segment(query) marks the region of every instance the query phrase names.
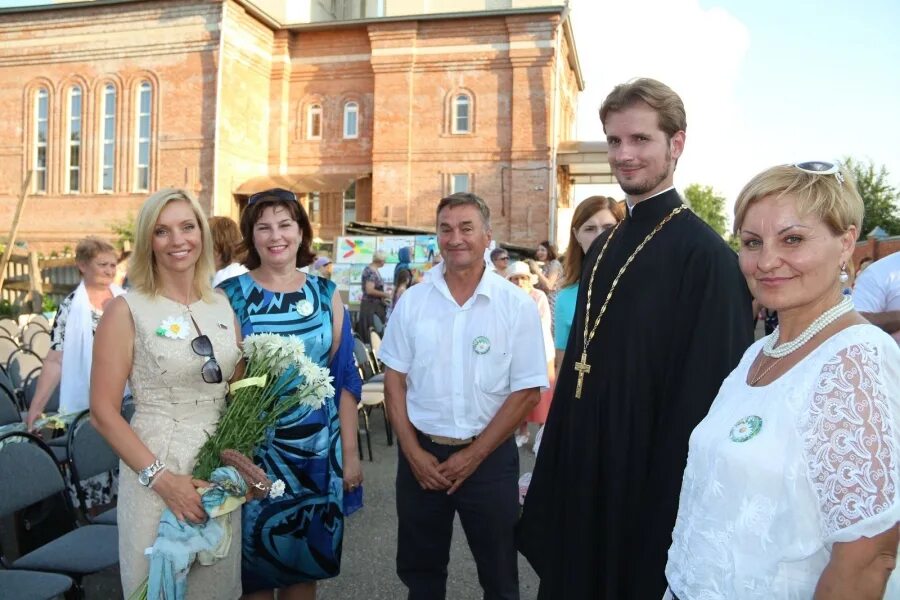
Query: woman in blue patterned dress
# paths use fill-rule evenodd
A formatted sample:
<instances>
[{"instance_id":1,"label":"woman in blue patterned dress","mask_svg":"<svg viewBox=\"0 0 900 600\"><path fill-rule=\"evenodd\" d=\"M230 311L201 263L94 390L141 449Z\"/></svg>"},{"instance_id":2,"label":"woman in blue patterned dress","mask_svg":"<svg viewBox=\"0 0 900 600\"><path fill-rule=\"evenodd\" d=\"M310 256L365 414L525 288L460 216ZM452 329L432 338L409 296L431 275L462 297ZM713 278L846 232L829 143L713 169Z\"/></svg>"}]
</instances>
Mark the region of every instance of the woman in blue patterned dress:
<instances>
[{"instance_id":1,"label":"woman in blue patterned dress","mask_svg":"<svg viewBox=\"0 0 900 600\"><path fill-rule=\"evenodd\" d=\"M242 582L245 598L272 599L277 588L280 600L315 598L315 582L339 574L343 532L343 493L357 489L363 481L357 447L358 375L355 383L336 390L337 399L315 410L304 404L282 417L255 459L270 476L285 481L286 493L281 498L250 502L244 506ZM276 189L252 195L240 222L247 253L246 265L250 271L220 284L235 311L244 336L262 332L297 336L304 341L306 353L324 367L338 349L343 328L350 326L334 282L298 271L312 262L310 220L292 192Z\"/></svg>"}]
</instances>

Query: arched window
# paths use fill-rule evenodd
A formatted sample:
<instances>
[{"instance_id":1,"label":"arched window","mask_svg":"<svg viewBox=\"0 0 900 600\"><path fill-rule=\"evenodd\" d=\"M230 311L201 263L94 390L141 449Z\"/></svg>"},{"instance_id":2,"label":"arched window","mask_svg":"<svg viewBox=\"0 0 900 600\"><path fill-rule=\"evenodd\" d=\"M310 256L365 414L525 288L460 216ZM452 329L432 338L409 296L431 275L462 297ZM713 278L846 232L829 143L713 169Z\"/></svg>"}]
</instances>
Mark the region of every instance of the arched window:
<instances>
[{"instance_id":1,"label":"arched window","mask_svg":"<svg viewBox=\"0 0 900 600\"><path fill-rule=\"evenodd\" d=\"M471 98L466 94L458 94L453 98L452 107L452 120L451 127L454 134L470 133L472 129L471 124Z\"/></svg>"},{"instance_id":2,"label":"arched window","mask_svg":"<svg viewBox=\"0 0 900 600\"><path fill-rule=\"evenodd\" d=\"M138 91L137 138L136 182L135 187L137 191L148 191L150 187L151 174L150 169L150 158L152 131L151 109L152 105L152 87L149 82L145 81L140 84Z\"/></svg>"},{"instance_id":3,"label":"arched window","mask_svg":"<svg viewBox=\"0 0 900 600\"><path fill-rule=\"evenodd\" d=\"M34 174L34 191L40 193L45 193L47 189L48 130L49 100L49 91L45 88L40 88L35 95L34 104L34 150L33 168Z\"/></svg>"},{"instance_id":4,"label":"arched window","mask_svg":"<svg viewBox=\"0 0 900 600\"><path fill-rule=\"evenodd\" d=\"M80 192L82 119L82 91L80 86L74 86L69 89L69 114L67 142L68 146L67 159L67 166L68 176L66 186L68 193L76 193Z\"/></svg>"},{"instance_id":5,"label":"arched window","mask_svg":"<svg viewBox=\"0 0 900 600\"><path fill-rule=\"evenodd\" d=\"M358 137L359 121L358 117L359 113L359 105L355 102L347 102L344 107L343 128L343 137L350 139Z\"/></svg>"},{"instance_id":6,"label":"arched window","mask_svg":"<svg viewBox=\"0 0 900 600\"><path fill-rule=\"evenodd\" d=\"M115 136L116 128L116 111L117 97L115 85L108 84L103 88L102 103L100 162L100 191L109 192L114 191L116 140Z\"/></svg>"},{"instance_id":7,"label":"arched window","mask_svg":"<svg viewBox=\"0 0 900 600\"><path fill-rule=\"evenodd\" d=\"M309 106L307 113L307 139L321 139L322 135L322 106L319 104L314 104Z\"/></svg>"}]
</instances>

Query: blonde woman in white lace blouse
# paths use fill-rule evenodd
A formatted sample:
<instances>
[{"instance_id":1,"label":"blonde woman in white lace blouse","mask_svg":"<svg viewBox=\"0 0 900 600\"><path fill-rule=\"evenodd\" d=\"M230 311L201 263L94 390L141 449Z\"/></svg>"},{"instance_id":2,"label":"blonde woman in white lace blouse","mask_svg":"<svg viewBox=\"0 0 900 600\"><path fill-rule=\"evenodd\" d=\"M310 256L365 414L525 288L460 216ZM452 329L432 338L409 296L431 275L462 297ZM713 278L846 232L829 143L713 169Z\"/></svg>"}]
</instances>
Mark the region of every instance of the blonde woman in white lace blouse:
<instances>
[{"instance_id":1,"label":"blonde woman in white lace blouse","mask_svg":"<svg viewBox=\"0 0 900 600\"><path fill-rule=\"evenodd\" d=\"M892 573L897 552L900 499L900 350L889 336L863 319L840 291L863 217L863 204L849 174L835 164L816 162L770 168L752 179L739 195L735 209L735 230L741 238L740 264L754 298L779 313L780 329L751 346L736 369L725 380L707 416L693 431L666 574L670 586L665 597L683 600L740 599L847 599L900 598L900 581Z\"/></svg>"}]
</instances>

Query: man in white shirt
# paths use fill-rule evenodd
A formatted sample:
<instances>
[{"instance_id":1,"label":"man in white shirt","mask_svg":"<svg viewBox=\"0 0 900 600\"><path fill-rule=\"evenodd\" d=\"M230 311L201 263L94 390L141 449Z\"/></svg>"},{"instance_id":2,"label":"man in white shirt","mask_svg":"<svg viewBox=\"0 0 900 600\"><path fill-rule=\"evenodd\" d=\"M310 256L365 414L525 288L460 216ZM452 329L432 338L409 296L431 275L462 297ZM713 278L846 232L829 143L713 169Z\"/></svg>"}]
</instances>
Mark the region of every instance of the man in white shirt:
<instances>
[{"instance_id":1,"label":"man in white shirt","mask_svg":"<svg viewBox=\"0 0 900 600\"><path fill-rule=\"evenodd\" d=\"M900 252L895 252L869 265L857 278L853 293L853 299L856 310L872 323L887 332L900 344Z\"/></svg>"},{"instance_id":2,"label":"man in white shirt","mask_svg":"<svg viewBox=\"0 0 900 600\"><path fill-rule=\"evenodd\" d=\"M482 257L491 240L490 212L483 200L471 193L457 193L442 199L437 208L438 243L444 262L430 271L434 274L404 294L388 324L378 357L386 364L385 387L390 419L400 446L396 488L398 519L397 573L409 590L409 600L444 599L454 514L458 512L478 568L479 578L486 599L519 599L519 591L514 529L518 516L518 453L512 433L539 400L540 388L549 386L537 306L514 285L488 271Z\"/></svg>"}]
</instances>

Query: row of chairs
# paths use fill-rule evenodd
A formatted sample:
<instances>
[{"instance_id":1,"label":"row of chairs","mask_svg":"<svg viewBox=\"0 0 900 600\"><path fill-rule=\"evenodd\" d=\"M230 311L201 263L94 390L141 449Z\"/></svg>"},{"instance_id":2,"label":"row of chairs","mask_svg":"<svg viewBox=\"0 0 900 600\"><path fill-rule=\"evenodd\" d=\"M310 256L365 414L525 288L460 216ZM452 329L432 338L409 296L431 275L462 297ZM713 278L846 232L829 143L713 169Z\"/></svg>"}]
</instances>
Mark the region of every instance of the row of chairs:
<instances>
[{"instance_id":1,"label":"row of chairs","mask_svg":"<svg viewBox=\"0 0 900 600\"><path fill-rule=\"evenodd\" d=\"M8 318L0 319L0 394L11 392L20 411L27 411L43 366L43 360L50 348L51 340L48 320L42 315L33 315L22 328L14 321ZM51 412L58 410L59 392L57 388L44 411Z\"/></svg>"},{"instance_id":2,"label":"row of chairs","mask_svg":"<svg viewBox=\"0 0 900 600\"><path fill-rule=\"evenodd\" d=\"M19 556L12 556L0 550L0 597L17 598L53 598L65 592L68 597L83 598L82 578L118 564L118 534L115 508L93 517L84 509L87 495L83 485L84 481L99 474L114 471L118 466L118 459L107 443L91 424L88 411L83 411L70 425L66 445L68 460L66 464L82 508L75 510L68 493L63 469L52 447L36 436L22 431L8 433L0 437L0 485L5 491L0 497L0 523L7 524L16 513L28 520L28 510L52 500L65 529L59 535Z\"/></svg>"}]
</instances>

